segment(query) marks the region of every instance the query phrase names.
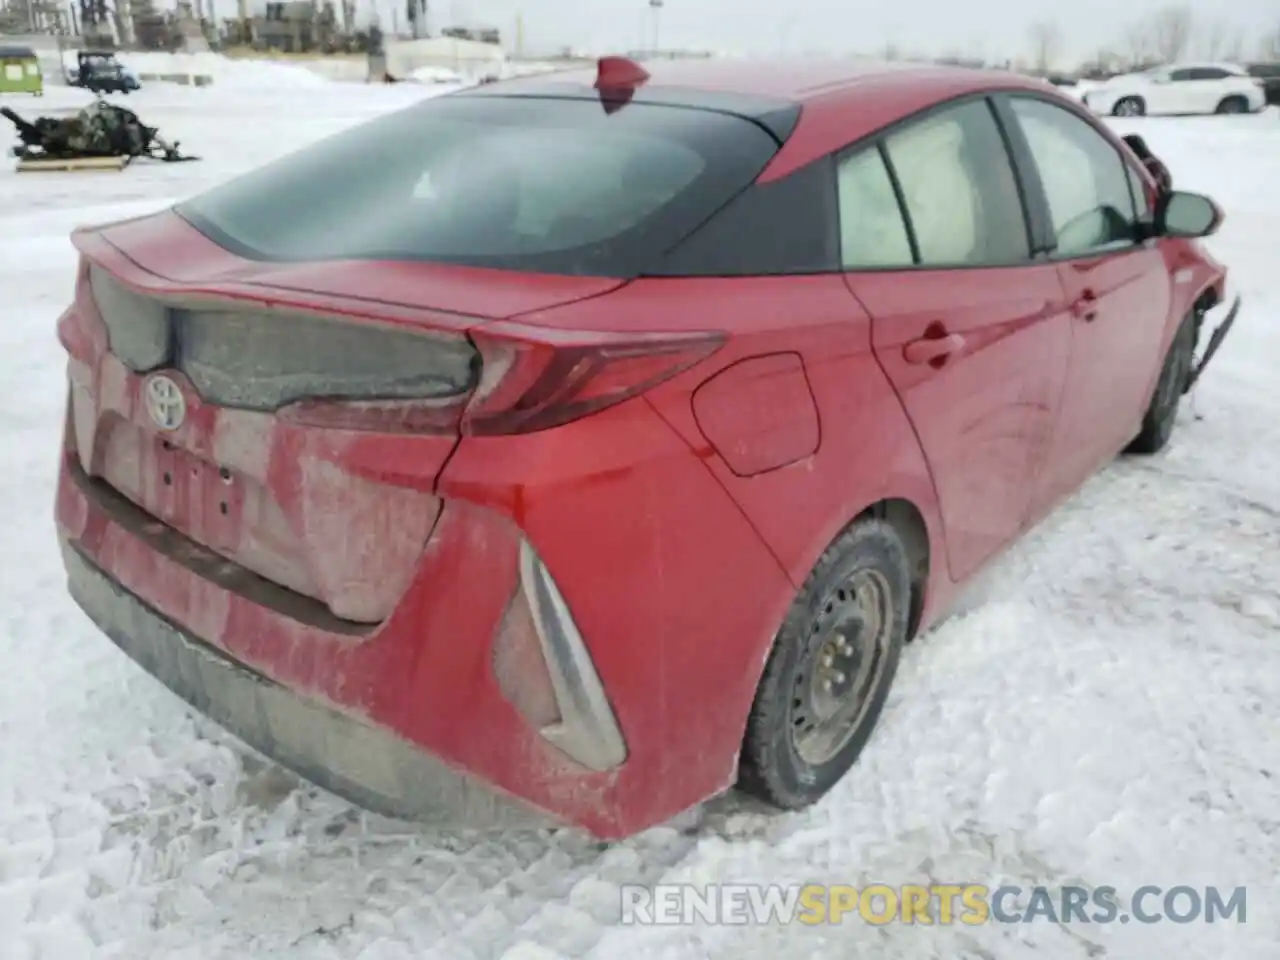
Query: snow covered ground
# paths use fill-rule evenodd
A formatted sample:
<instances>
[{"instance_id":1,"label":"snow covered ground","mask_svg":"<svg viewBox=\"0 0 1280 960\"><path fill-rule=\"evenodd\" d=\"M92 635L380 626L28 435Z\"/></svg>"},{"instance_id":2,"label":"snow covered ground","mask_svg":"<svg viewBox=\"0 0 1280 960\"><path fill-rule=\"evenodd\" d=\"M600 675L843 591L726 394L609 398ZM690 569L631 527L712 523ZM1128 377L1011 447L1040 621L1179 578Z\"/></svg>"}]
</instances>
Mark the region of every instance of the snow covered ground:
<instances>
[{"instance_id":1,"label":"snow covered ground","mask_svg":"<svg viewBox=\"0 0 1280 960\"><path fill-rule=\"evenodd\" d=\"M16 175L0 160L0 736L0 959L241 960L256 958L399 960L796 958L1127 960L1269 960L1280 935L1280 404L1280 274L1275 249L1280 230L1280 116L1131 122L1167 160L1179 186L1213 192L1230 216L1211 249L1229 263L1247 308L1167 454L1112 466L993 570L977 607L910 648L881 727L855 773L815 810L791 816L765 816L732 799L622 844L600 845L572 831L494 836L436 833L367 816L265 764L182 706L104 641L65 595L51 520L55 460L66 386L52 322L70 297L75 258L66 237L73 225L144 213L323 135L428 93L428 87L279 84L256 89L148 87L127 103L205 162L135 167L121 174ZM1217 886L1249 888L1247 924L902 926L637 928L618 925L618 884L666 881L905 883L938 882ZM74 108L88 97L64 88L16 109Z\"/></svg>"}]
</instances>

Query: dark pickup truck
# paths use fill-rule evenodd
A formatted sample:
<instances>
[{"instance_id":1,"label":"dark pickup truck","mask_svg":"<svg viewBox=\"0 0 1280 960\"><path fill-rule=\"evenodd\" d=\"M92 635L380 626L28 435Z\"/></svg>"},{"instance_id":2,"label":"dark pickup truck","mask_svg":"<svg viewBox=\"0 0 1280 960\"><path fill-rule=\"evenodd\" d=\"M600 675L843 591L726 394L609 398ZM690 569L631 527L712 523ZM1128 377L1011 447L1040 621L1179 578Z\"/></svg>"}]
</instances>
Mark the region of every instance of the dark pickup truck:
<instances>
[{"instance_id":1,"label":"dark pickup truck","mask_svg":"<svg viewBox=\"0 0 1280 960\"><path fill-rule=\"evenodd\" d=\"M82 87L99 94L116 92L126 94L141 88L137 77L120 63L111 52L82 51L77 54L77 69L69 73L68 80L71 85Z\"/></svg>"},{"instance_id":2,"label":"dark pickup truck","mask_svg":"<svg viewBox=\"0 0 1280 960\"><path fill-rule=\"evenodd\" d=\"M1247 65L1246 69L1251 76L1262 81L1265 89L1267 105L1280 105L1280 63L1253 63Z\"/></svg>"}]
</instances>

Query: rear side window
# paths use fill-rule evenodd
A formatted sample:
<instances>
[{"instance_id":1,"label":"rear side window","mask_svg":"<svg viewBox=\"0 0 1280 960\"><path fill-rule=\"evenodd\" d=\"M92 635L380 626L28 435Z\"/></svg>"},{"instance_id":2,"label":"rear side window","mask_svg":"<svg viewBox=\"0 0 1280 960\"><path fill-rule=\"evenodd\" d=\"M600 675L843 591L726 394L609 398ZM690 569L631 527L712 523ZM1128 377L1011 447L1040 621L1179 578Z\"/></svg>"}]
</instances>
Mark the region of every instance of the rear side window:
<instances>
[{"instance_id":1,"label":"rear side window","mask_svg":"<svg viewBox=\"0 0 1280 960\"><path fill-rule=\"evenodd\" d=\"M1030 258L1030 243L1026 220L1009 155L991 109L985 100L974 100L938 111L888 136L884 142L889 161L900 186L922 266L981 266L1020 263Z\"/></svg>"},{"instance_id":2,"label":"rear side window","mask_svg":"<svg viewBox=\"0 0 1280 960\"><path fill-rule=\"evenodd\" d=\"M1135 210L1128 169L1118 150L1085 120L1056 105L1025 97L1016 97L1009 100L1026 139L1044 189L1059 254L1074 255L1119 248L1133 243L1137 235Z\"/></svg>"},{"instance_id":3,"label":"rear side window","mask_svg":"<svg viewBox=\"0 0 1280 960\"><path fill-rule=\"evenodd\" d=\"M839 209L841 232L841 247L843 266L848 270L903 267L915 263L908 231L889 171L880 148L874 146L858 150L840 160L838 170Z\"/></svg>"},{"instance_id":4,"label":"rear side window","mask_svg":"<svg viewBox=\"0 0 1280 960\"><path fill-rule=\"evenodd\" d=\"M832 157L825 156L779 179L752 185L645 273L651 276L682 277L787 275L832 272L839 270L839 241Z\"/></svg>"},{"instance_id":5,"label":"rear side window","mask_svg":"<svg viewBox=\"0 0 1280 960\"><path fill-rule=\"evenodd\" d=\"M361 125L205 193L178 207L177 212L216 242L250 259L282 261L358 259L412 260L559 274L631 277L680 240L754 180L778 148L772 136L754 123L734 116L685 108L632 104L607 114L598 100L445 96Z\"/></svg>"},{"instance_id":6,"label":"rear side window","mask_svg":"<svg viewBox=\"0 0 1280 960\"><path fill-rule=\"evenodd\" d=\"M1219 68L1194 68L1190 71L1192 80L1220 80L1233 76L1232 72Z\"/></svg>"}]
</instances>

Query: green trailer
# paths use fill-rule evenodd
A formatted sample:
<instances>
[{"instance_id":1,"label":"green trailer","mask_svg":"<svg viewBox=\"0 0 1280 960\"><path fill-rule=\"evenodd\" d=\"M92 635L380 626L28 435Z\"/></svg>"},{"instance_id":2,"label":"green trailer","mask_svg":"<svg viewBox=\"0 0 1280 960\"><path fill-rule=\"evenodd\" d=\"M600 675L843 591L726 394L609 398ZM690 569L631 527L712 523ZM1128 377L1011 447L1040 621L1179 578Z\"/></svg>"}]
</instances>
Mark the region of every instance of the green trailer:
<instances>
[{"instance_id":1,"label":"green trailer","mask_svg":"<svg viewBox=\"0 0 1280 960\"><path fill-rule=\"evenodd\" d=\"M34 50L29 47L0 44L0 94L9 93L26 93L38 96L43 95L43 76L38 58Z\"/></svg>"}]
</instances>

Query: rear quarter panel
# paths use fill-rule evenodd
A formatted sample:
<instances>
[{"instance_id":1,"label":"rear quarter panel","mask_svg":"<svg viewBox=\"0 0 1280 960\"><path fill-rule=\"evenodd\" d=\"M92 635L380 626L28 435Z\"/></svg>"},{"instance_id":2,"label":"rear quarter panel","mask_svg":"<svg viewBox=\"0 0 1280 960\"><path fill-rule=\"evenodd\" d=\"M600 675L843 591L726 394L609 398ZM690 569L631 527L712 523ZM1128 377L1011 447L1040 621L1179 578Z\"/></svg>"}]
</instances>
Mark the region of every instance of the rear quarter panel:
<instances>
[{"instance_id":1,"label":"rear quarter panel","mask_svg":"<svg viewBox=\"0 0 1280 960\"><path fill-rule=\"evenodd\" d=\"M460 501L508 518L534 546L560 588L603 682L627 743L628 762L609 775L615 781L608 801L610 829L622 834L669 817L732 786L747 711L758 679L757 661L792 597L787 577L746 519L683 441L642 398L636 398L561 427L523 435L465 438L440 478L446 516ZM467 553L489 555L499 547L476 526Z\"/></svg>"},{"instance_id":2,"label":"rear quarter panel","mask_svg":"<svg viewBox=\"0 0 1280 960\"><path fill-rule=\"evenodd\" d=\"M497 507L525 529L558 581L592 652L634 754L619 777L663 779L664 788L654 807L618 810L621 823L670 814L731 785L748 711L774 637L798 589L826 547L862 510L884 498L905 498L924 516L932 557L946 557L932 481L909 424L871 349L870 321L839 275L782 278L644 279L599 298L520 315L517 321L552 329L634 332L724 331L728 342L710 358L638 398L559 429L518 437L465 439L441 478L440 495ZM785 373L786 387L769 393L793 405L794 430L786 430L786 415L747 404L735 415L731 396L716 397L718 421L751 456L728 463L701 432L694 396L725 370L757 360L756 371ZM923 614L927 623L954 595L943 561L932 563ZM796 388L796 359L808 389ZM638 795L619 784L619 797Z\"/></svg>"},{"instance_id":3,"label":"rear quarter panel","mask_svg":"<svg viewBox=\"0 0 1280 960\"><path fill-rule=\"evenodd\" d=\"M608 297L611 323L631 329L713 329L728 332L730 340L713 358L645 395L664 420L679 434L746 516L781 565L794 589L801 586L823 551L848 523L868 506L888 497L908 500L918 508L928 526L931 556L944 556L933 484L911 427L871 351L871 322L838 275L801 277L655 280L640 281ZM699 425L694 399L702 387L723 371L752 360L766 360L785 370L784 356L800 357L811 403L794 391L784 391L795 403L785 416L775 409L765 418L745 402L736 426L737 437L751 437L753 423L761 446L775 445L779 466L745 476L719 454ZM925 617L948 592L949 583L936 568L930 580ZM794 451L810 444L814 406L817 412L816 450L795 459ZM788 432L778 427L789 418L795 426ZM566 318L576 306L556 312Z\"/></svg>"}]
</instances>

